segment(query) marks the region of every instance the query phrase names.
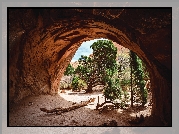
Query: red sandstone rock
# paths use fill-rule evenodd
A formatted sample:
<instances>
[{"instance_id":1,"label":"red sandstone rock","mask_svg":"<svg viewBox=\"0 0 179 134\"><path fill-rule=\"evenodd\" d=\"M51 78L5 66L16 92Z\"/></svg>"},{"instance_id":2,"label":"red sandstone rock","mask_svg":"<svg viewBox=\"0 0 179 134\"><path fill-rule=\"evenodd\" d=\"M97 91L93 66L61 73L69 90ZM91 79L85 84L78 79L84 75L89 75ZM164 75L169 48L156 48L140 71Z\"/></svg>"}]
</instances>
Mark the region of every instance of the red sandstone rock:
<instances>
[{"instance_id":1,"label":"red sandstone rock","mask_svg":"<svg viewBox=\"0 0 179 134\"><path fill-rule=\"evenodd\" d=\"M157 10L153 9L123 9L125 10L117 9L113 10L91 9L83 9L79 10L67 9L41 9L37 10L31 9L10 9L9 12L9 69L9 98L10 102L17 101L29 95L38 94L54 94L58 92L59 82L67 66L70 62L76 51L82 42L96 38L101 38L101 37L109 39L128 48L137 53L140 58L146 63L151 76L151 87L153 95L153 105L152 114L167 122L170 126L171 124L171 68L171 10L169 9L164 10L162 9Z\"/></svg>"}]
</instances>

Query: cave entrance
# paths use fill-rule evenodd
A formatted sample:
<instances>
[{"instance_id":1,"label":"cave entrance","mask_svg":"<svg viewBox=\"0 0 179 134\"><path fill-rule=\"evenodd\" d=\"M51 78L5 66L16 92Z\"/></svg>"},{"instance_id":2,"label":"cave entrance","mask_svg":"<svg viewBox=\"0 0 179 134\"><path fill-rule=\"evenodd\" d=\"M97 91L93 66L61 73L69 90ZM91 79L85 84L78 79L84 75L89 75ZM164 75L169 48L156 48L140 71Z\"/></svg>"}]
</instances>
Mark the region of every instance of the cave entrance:
<instances>
[{"instance_id":1,"label":"cave entrance","mask_svg":"<svg viewBox=\"0 0 179 134\"><path fill-rule=\"evenodd\" d=\"M97 38L105 38L113 41L129 49L137 54L140 59L145 63L150 75L150 79L152 96L152 115L166 124L166 126L171 126L172 113L171 109L172 105L171 104L172 100L171 96L172 92L171 83L171 50L172 46L171 39L171 9L117 9L113 10L109 9L74 9L70 10L66 9L43 9L35 10L31 9L27 10L20 10L13 11L9 13L9 33L11 33L9 47L14 53L11 52L9 72L10 76L9 80L12 80L9 90L9 99L11 102L15 102L35 93L40 94L46 93L47 94L58 94L59 82L76 51L83 41L91 40ZM19 37L13 42L13 33ZM15 14L21 14L18 16Z\"/></svg>"},{"instance_id":2,"label":"cave entrance","mask_svg":"<svg viewBox=\"0 0 179 134\"><path fill-rule=\"evenodd\" d=\"M120 80L120 86L122 93L121 95L122 97L112 101L106 99L105 95L104 94L104 89L105 85L97 85L93 87L93 89L92 93L85 93L88 87L84 79L82 80L83 76L79 77L78 81L83 82L81 83L77 83L77 87L79 90L75 89L72 85L73 78L75 74L75 70L81 65L78 61L80 59L81 55L89 57L93 57L94 55L92 50L90 47L94 42L97 42L97 39L91 40L89 41L83 42L76 52L70 63L66 69L63 76L62 77L60 83L59 91L59 95L68 101L72 101L74 104L79 103L83 101L87 101L90 98L95 98L95 101L84 107L98 110L102 113L102 109L109 107L111 108L112 104L114 107L118 104L120 104L120 109L116 107L117 113L121 113L126 111L123 109L128 109L129 107L133 107L133 112L129 115L132 117L140 116L140 114L144 115L145 116L150 116L151 114L152 95L150 87L150 78L149 73L145 64L136 54L135 56L139 59L135 59L140 63L133 65L142 70L138 70L143 72L143 78L139 80L139 77L138 79L139 76L135 77L134 72L138 71L133 68L137 68L136 67L132 67L131 51L127 48L124 47L120 45L115 42L112 42L115 48L116 47L117 48L116 59L116 63L121 66L120 67L120 72L118 69L116 74L116 78ZM143 88L146 88L147 95L145 105L145 110L140 108L141 104L142 106L141 99L139 96L139 86L136 82L140 81L140 80L143 81ZM100 38L102 39L98 39L99 40L107 40L109 39ZM91 64L95 64L94 61L93 63L89 63ZM86 74L82 74L80 75L84 75ZM109 110L113 110L115 109L111 109Z\"/></svg>"}]
</instances>

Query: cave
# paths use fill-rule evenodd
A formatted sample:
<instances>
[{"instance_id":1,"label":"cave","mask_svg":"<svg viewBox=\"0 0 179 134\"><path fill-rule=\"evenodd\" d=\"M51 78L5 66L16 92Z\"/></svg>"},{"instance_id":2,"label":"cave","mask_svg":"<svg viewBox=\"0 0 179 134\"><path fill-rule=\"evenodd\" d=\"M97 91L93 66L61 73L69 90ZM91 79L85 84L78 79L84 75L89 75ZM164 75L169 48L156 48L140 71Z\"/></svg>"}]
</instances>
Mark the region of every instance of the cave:
<instances>
[{"instance_id":1,"label":"cave","mask_svg":"<svg viewBox=\"0 0 179 134\"><path fill-rule=\"evenodd\" d=\"M145 63L150 74L153 105L152 108L152 115L156 120L160 120L163 126L172 126L172 69L171 65L172 61L172 41L171 30L172 8L8 8L8 68L8 103L9 107L23 99L29 96L45 94L48 95L53 95L58 94L59 81L78 48L79 48L82 42L98 38L107 38L135 52Z\"/></svg>"}]
</instances>

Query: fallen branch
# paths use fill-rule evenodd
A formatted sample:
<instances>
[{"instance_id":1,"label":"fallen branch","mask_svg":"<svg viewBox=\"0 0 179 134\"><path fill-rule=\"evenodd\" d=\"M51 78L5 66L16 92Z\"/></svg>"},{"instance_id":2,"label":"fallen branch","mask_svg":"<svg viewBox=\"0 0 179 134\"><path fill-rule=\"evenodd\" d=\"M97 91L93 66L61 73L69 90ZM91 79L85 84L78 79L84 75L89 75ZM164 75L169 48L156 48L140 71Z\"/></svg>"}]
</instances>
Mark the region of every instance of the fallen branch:
<instances>
[{"instance_id":1,"label":"fallen branch","mask_svg":"<svg viewBox=\"0 0 179 134\"><path fill-rule=\"evenodd\" d=\"M87 105L92 102L94 102L95 98L91 98L87 101L82 102L79 104L77 104L71 107L65 108L63 108L61 107L49 110L48 110L45 108L40 108L41 111L48 113L52 113L61 114L62 113L71 111L76 109Z\"/></svg>"}]
</instances>

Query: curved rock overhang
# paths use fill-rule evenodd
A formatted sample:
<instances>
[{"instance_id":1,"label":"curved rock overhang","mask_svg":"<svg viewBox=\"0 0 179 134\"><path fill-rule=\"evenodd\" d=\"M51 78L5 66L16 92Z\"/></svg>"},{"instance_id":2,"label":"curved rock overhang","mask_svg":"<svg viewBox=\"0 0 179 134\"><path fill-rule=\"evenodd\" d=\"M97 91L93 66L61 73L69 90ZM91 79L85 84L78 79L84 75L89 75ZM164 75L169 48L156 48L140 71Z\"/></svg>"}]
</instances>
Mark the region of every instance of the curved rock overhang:
<instances>
[{"instance_id":1,"label":"curved rock overhang","mask_svg":"<svg viewBox=\"0 0 179 134\"><path fill-rule=\"evenodd\" d=\"M58 92L59 82L67 66L70 62L76 51L80 46L83 41L99 38L107 38L135 52L146 64L151 77L153 100L153 105L152 114L159 118L168 125L171 125L171 96L172 92L171 85L171 46L172 48L171 39L171 9L82 9L77 9L9 9L9 87L9 96L10 102L17 101L29 95L38 94L54 94ZM18 13L18 17L14 15Z\"/></svg>"}]
</instances>

